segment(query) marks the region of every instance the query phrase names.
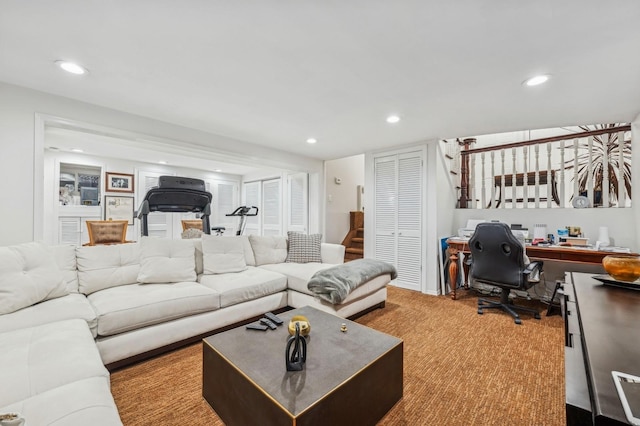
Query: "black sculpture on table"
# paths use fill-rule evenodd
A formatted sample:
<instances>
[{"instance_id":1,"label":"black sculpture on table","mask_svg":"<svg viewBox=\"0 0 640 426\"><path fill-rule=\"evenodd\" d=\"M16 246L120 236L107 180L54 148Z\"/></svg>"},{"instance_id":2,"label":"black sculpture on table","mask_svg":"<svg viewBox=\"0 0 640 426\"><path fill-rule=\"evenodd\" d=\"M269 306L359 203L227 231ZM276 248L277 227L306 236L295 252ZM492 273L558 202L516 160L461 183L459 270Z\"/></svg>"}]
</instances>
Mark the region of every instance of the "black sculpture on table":
<instances>
[{"instance_id":1,"label":"black sculpture on table","mask_svg":"<svg viewBox=\"0 0 640 426\"><path fill-rule=\"evenodd\" d=\"M286 366L287 371L302 371L306 362L307 344L305 337L300 335L300 326L299 322L296 322L295 327L295 334L290 337L287 341L285 354Z\"/></svg>"}]
</instances>

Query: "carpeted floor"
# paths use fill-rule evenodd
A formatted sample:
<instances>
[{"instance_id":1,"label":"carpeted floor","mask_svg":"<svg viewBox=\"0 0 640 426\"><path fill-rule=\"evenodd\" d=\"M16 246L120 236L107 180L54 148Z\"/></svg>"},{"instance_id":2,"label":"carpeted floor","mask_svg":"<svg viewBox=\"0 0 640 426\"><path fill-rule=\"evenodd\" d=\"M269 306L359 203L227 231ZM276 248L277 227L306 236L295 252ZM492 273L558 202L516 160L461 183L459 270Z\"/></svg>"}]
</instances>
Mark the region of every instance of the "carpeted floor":
<instances>
[{"instance_id":1,"label":"carpeted floor","mask_svg":"<svg viewBox=\"0 0 640 426\"><path fill-rule=\"evenodd\" d=\"M387 305L358 319L359 323L404 339L404 396L381 421L382 425L565 425L563 321L559 315L545 317L543 305L538 306L543 318L538 321L524 314L522 326L516 325L506 313L486 311L484 315L477 315L476 294L461 291L460 300L454 301L445 296L434 297L390 286ZM219 425L223 424L201 397L201 345L197 344L112 373L112 391L124 425Z\"/></svg>"}]
</instances>

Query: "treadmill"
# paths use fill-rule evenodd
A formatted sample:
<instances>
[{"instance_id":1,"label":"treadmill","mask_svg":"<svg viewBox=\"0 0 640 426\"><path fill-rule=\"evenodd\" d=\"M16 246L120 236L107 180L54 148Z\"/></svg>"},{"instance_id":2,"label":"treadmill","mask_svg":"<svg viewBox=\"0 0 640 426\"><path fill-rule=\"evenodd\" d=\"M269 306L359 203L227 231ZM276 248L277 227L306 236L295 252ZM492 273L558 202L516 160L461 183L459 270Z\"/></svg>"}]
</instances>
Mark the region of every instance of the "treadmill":
<instances>
[{"instance_id":1,"label":"treadmill","mask_svg":"<svg viewBox=\"0 0 640 426\"><path fill-rule=\"evenodd\" d=\"M142 221L141 236L148 236L148 214L151 212L178 212L183 213L187 212L202 213L203 232L210 234L211 230L210 225L210 221L212 194L206 190L205 183L203 180L194 178L171 176L159 176L158 186L151 188L147 193L138 211L138 218Z\"/></svg>"}]
</instances>

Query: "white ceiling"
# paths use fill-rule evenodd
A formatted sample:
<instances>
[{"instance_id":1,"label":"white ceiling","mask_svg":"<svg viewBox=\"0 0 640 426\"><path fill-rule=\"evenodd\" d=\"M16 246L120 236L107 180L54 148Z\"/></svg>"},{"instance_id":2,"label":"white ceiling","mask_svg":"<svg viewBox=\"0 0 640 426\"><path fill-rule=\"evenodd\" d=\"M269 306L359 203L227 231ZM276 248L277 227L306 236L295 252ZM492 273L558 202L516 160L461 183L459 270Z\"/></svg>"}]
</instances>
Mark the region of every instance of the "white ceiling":
<instances>
[{"instance_id":1,"label":"white ceiling","mask_svg":"<svg viewBox=\"0 0 640 426\"><path fill-rule=\"evenodd\" d=\"M541 0L530 2L502 0L259 0L184 0L180 1L122 0L0 0L0 80L103 106L317 158L330 159L428 139L594 123L632 121L640 112L640 0ZM57 59L75 60L91 71L80 78L61 71L52 64ZM554 75L548 84L529 89L520 84L526 78L541 73ZM386 124L385 117L393 112L403 119L396 125ZM319 139L315 146L304 143L309 136Z\"/></svg>"}]
</instances>

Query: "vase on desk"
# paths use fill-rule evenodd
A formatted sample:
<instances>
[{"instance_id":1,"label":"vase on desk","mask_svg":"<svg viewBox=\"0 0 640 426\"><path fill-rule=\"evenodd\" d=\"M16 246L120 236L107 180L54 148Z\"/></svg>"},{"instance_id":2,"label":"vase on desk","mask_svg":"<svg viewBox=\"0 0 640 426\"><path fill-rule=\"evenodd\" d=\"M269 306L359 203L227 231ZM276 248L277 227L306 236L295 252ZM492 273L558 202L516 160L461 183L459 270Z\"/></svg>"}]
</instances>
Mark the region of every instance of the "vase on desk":
<instances>
[{"instance_id":1,"label":"vase on desk","mask_svg":"<svg viewBox=\"0 0 640 426\"><path fill-rule=\"evenodd\" d=\"M597 238L598 247L606 247L610 245L609 233L608 232L608 227L604 226L600 226L599 229L598 240Z\"/></svg>"}]
</instances>

